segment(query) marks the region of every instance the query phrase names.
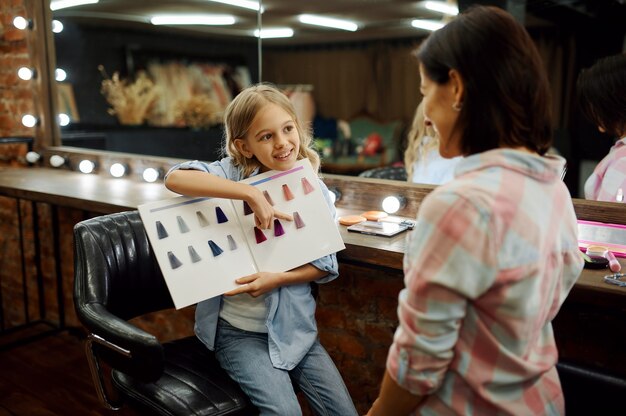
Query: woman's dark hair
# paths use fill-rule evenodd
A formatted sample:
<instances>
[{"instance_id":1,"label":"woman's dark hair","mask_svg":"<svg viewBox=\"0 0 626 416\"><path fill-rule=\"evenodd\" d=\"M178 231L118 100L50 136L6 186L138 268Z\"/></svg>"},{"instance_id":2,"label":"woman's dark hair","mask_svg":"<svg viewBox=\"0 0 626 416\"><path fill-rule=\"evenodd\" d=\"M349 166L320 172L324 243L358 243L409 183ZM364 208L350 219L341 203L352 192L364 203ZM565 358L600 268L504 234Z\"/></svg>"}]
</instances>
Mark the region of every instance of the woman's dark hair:
<instances>
[{"instance_id":1,"label":"woman's dark hair","mask_svg":"<svg viewBox=\"0 0 626 416\"><path fill-rule=\"evenodd\" d=\"M486 6L473 6L441 29L432 33L417 50L416 54L427 76L439 85L449 81L449 71L453 69L459 73L464 83L465 93L456 128L464 128L460 145L465 156L500 147L526 147L542 155L550 148L552 138L551 103L548 83L541 59L535 45L526 30L508 13L498 8Z\"/></svg>"},{"instance_id":2,"label":"woman's dark hair","mask_svg":"<svg viewBox=\"0 0 626 416\"><path fill-rule=\"evenodd\" d=\"M626 132L626 54L619 54L600 59L594 65L580 73L577 82L577 100L584 115L596 125L601 127L609 134L615 137L622 137Z\"/></svg>"}]
</instances>

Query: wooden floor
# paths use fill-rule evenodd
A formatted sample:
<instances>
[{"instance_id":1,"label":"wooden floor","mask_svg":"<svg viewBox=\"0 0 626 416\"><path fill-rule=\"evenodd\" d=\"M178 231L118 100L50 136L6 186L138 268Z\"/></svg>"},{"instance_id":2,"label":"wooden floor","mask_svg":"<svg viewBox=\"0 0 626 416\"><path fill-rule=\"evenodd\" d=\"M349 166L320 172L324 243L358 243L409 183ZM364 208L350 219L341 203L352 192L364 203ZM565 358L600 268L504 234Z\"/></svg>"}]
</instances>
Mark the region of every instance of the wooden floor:
<instances>
[{"instance_id":1,"label":"wooden floor","mask_svg":"<svg viewBox=\"0 0 626 416\"><path fill-rule=\"evenodd\" d=\"M97 415L136 416L141 414L128 408L123 408L119 411L106 410L100 405L93 385L84 351L81 332L77 330L69 331L65 330L48 335L32 341L7 348L7 336L0 337L0 346L5 345L0 351L0 416L12 415L39 416ZM44 329L48 332L48 328L32 328L12 334L13 341L17 338L22 339L26 336L41 334Z\"/></svg>"}]
</instances>

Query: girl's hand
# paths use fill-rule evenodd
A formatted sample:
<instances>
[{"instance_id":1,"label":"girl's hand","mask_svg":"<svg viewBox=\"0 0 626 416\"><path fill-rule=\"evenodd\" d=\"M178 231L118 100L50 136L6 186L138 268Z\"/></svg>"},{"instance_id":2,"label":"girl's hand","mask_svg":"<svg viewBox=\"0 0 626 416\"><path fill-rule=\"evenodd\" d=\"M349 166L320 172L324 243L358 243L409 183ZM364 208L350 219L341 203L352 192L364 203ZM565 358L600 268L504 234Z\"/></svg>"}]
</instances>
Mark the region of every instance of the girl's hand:
<instances>
[{"instance_id":1,"label":"girl's hand","mask_svg":"<svg viewBox=\"0 0 626 416\"><path fill-rule=\"evenodd\" d=\"M251 197L246 201L250 207L254 214L256 226L261 229L270 229L275 218L291 221L293 220L292 216L281 212L274 209L270 203L267 200L261 191L253 187L254 190Z\"/></svg>"},{"instance_id":2,"label":"girl's hand","mask_svg":"<svg viewBox=\"0 0 626 416\"><path fill-rule=\"evenodd\" d=\"M280 286L281 284L281 273L260 272L251 275L245 276L236 280L236 283L244 285L223 294L226 296L231 296L243 293L248 293L253 297L257 297L270 291Z\"/></svg>"}]
</instances>

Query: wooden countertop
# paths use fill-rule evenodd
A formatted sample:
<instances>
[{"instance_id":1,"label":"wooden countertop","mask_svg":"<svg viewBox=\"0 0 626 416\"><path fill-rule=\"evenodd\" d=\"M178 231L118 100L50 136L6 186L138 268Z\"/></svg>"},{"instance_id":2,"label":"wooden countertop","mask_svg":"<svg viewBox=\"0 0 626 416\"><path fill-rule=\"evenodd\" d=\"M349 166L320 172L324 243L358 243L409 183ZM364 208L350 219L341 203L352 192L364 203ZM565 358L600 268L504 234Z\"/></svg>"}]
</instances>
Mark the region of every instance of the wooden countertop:
<instances>
[{"instance_id":1,"label":"wooden countertop","mask_svg":"<svg viewBox=\"0 0 626 416\"><path fill-rule=\"evenodd\" d=\"M136 209L139 204L165 199L177 195L165 189L161 182L152 184L125 179L110 178L103 175L93 175L64 170L45 168L0 168L0 195L104 214ZM339 225L341 235L347 248L338 253L338 257L343 261L401 270L405 246L406 232L390 238L347 232L345 226ZM604 283L603 276L612 273L608 270L589 270L585 269L577 283L573 294L591 301L601 302L606 301L606 297L626 296L626 287L620 287ZM347 215L361 212L338 207L338 215ZM626 270L626 259L619 258L622 267Z\"/></svg>"}]
</instances>

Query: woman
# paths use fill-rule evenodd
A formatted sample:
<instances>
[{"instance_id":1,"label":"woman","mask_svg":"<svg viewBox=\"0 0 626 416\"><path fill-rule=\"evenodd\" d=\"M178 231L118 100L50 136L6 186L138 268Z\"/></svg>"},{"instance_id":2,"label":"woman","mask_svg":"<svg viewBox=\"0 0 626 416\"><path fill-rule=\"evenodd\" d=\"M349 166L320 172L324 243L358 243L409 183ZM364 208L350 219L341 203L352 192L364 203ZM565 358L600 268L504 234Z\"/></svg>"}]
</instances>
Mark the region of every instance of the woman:
<instances>
[{"instance_id":1,"label":"woman","mask_svg":"<svg viewBox=\"0 0 626 416\"><path fill-rule=\"evenodd\" d=\"M491 7L474 7L434 33L418 49L425 116L438 133L442 157L462 156L452 181L435 189L421 204L415 229L408 241L404 262L405 286L399 296L399 324L389 354L379 397L374 403L368 415L426 414L430 415L467 414L564 414L564 402L556 367L558 355L551 323L584 266L577 244L577 223L570 196L560 177L565 160L558 156L545 156L551 141L550 99L548 85L538 53L526 30L505 11Z\"/></svg>"}]
</instances>

